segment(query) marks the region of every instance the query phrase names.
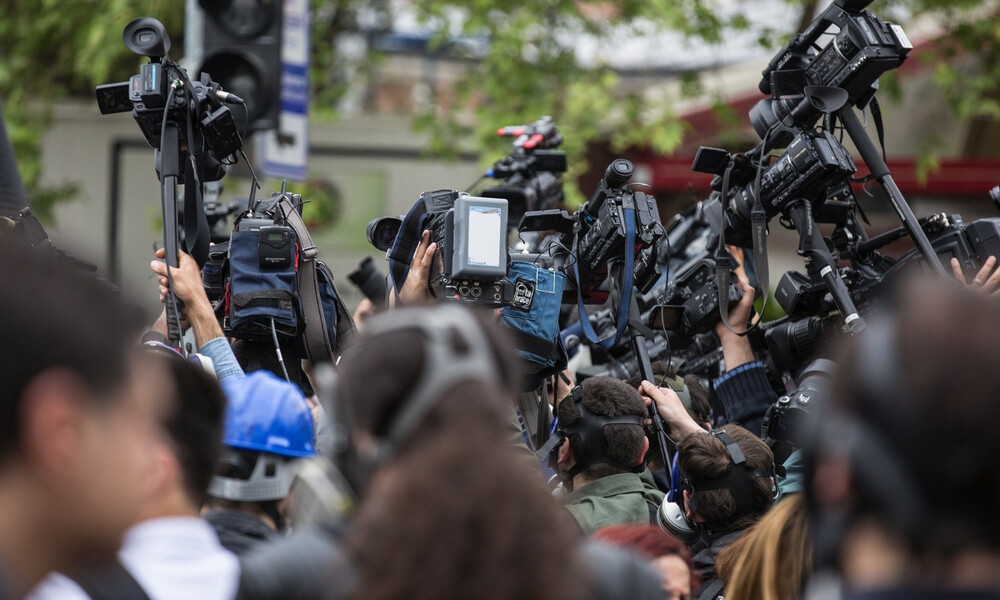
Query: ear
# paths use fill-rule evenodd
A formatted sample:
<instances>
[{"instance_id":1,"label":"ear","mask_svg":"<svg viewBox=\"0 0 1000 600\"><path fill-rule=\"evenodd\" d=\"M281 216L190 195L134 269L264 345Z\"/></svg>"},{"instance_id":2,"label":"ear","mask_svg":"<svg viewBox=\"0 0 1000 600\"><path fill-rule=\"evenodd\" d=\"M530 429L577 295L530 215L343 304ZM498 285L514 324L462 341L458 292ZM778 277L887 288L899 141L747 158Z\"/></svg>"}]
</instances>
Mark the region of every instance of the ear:
<instances>
[{"instance_id":1,"label":"ear","mask_svg":"<svg viewBox=\"0 0 1000 600\"><path fill-rule=\"evenodd\" d=\"M179 480L181 475L178 461L171 448L165 443L158 443L153 453L152 466L143 483L146 490L151 496L161 496L178 485L183 485Z\"/></svg>"},{"instance_id":2,"label":"ear","mask_svg":"<svg viewBox=\"0 0 1000 600\"><path fill-rule=\"evenodd\" d=\"M682 491L683 501L683 505L687 518L693 521L702 521L701 517L694 511L690 509L689 504L690 499L692 495L690 490L685 489Z\"/></svg>"},{"instance_id":3,"label":"ear","mask_svg":"<svg viewBox=\"0 0 1000 600\"><path fill-rule=\"evenodd\" d=\"M565 468L570 468L576 464L575 457L574 457L570 448L570 443L568 438L564 438L559 447L558 458L558 463L567 467Z\"/></svg>"},{"instance_id":4,"label":"ear","mask_svg":"<svg viewBox=\"0 0 1000 600\"><path fill-rule=\"evenodd\" d=\"M641 450L635 463L635 465L642 464L643 460L649 449L650 443L648 437L643 436L643 446Z\"/></svg>"},{"instance_id":5,"label":"ear","mask_svg":"<svg viewBox=\"0 0 1000 600\"><path fill-rule=\"evenodd\" d=\"M27 459L43 480L58 484L63 480L73 481L85 446L88 404L90 392L79 377L65 370L56 369L42 373L28 384L21 396L21 428L22 432L21 449Z\"/></svg>"}]
</instances>

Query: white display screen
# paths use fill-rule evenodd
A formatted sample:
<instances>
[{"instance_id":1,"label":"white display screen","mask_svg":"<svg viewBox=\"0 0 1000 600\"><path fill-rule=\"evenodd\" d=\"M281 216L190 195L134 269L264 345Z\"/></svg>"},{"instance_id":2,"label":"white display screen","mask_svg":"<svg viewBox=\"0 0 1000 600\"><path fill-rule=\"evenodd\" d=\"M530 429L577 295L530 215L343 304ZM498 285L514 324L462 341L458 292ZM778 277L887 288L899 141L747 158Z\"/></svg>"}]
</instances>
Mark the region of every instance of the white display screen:
<instances>
[{"instance_id":1,"label":"white display screen","mask_svg":"<svg viewBox=\"0 0 1000 600\"><path fill-rule=\"evenodd\" d=\"M501 220L501 209L496 207L476 206L470 206L468 214L468 264L477 266L500 267L500 251L503 226Z\"/></svg>"}]
</instances>

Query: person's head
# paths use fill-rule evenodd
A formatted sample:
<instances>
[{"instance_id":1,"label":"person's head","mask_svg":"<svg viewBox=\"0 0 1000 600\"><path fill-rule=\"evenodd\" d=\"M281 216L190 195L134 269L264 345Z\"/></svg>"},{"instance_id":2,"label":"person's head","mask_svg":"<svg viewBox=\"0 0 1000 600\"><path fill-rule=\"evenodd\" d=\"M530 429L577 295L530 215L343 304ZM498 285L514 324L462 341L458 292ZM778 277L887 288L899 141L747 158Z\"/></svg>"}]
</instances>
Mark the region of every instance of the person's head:
<instances>
[{"instance_id":1,"label":"person's head","mask_svg":"<svg viewBox=\"0 0 1000 600\"><path fill-rule=\"evenodd\" d=\"M816 447L809 449L807 492L818 516L817 535L823 541L816 559L825 563L838 557L846 580L853 586L892 585L911 571L938 585L984 586L986 577L995 590L1000 557L1000 464L998 460L996 425L1000 420L1000 404L996 397L1000 384L1000 310L996 298L936 282L914 281L900 289L890 314L869 319L869 327L846 348L839 362L842 368L830 405L817 407ZM859 560L861 546L878 549L894 568L869 569L872 562Z\"/></svg>"},{"instance_id":2,"label":"person's head","mask_svg":"<svg viewBox=\"0 0 1000 600\"><path fill-rule=\"evenodd\" d=\"M345 351L339 364L334 412L350 437L338 458L356 492L363 493L373 473L398 456L412 451L409 447L425 435L433 437L441 427L468 427L467 437L485 436L489 440L507 435L504 426L510 415L512 398L518 388L517 367L509 342L498 328L481 315L457 305L446 304L430 308L398 310L373 318L362 335Z\"/></svg>"},{"instance_id":3,"label":"person's head","mask_svg":"<svg viewBox=\"0 0 1000 600\"><path fill-rule=\"evenodd\" d=\"M688 393L687 397L681 396L682 402L691 417L700 425L707 429L711 419L711 407L708 391L696 375L689 374L679 378ZM664 386L670 385L680 396L680 391L675 388L678 376L675 370L667 361L654 361L651 365L655 379L653 383L659 384L662 380ZM642 380L641 374L636 374L626 380L627 384L637 389Z\"/></svg>"},{"instance_id":4,"label":"person's head","mask_svg":"<svg viewBox=\"0 0 1000 600\"><path fill-rule=\"evenodd\" d=\"M173 393L169 397L160 428L162 444L154 499L149 502L151 511L182 511L186 514L196 514L206 497L207 490L222 449L222 432L226 399L217 380L200 365L171 350L147 345L142 348L145 353L154 355L167 371ZM166 502L157 508L157 500Z\"/></svg>"},{"instance_id":5,"label":"person's head","mask_svg":"<svg viewBox=\"0 0 1000 600\"><path fill-rule=\"evenodd\" d=\"M352 450L339 461L347 476L363 495L347 542L358 569L359 586L365 599L465 597L490 598L575 598L584 593L574 560L578 530L547 491L535 467L510 444L508 427L517 386L514 354L496 326L461 306L444 304L433 308L400 310L372 318L359 338L344 352L336 383L336 411L350 431ZM427 540L433 540L434 552L425 551Z\"/></svg>"},{"instance_id":6,"label":"person's head","mask_svg":"<svg viewBox=\"0 0 1000 600\"><path fill-rule=\"evenodd\" d=\"M648 559L660 576L667 600L690 600L692 589L696 589L700 584L700 579L694 567L690 552L683 542L664 532L658 527L646 524L625 524L605 527L594 532L591 537L600 541L624 547Z\"/></svg>"},{"instance_id":7,"label":"person's head","mask_svg":"<svg viewBox=\"0 0 1000 600\"><path fill-rule=\"evenodd\" d=\"M156 366L132 357L131 345L138 339L143 320L141 312L100 281L53 256L29 252L0 237L0 282L0 312L3 316L0 341L0 555L9 560L27 559L26 542L39 547L53 543L44 555L48 565L20 565L16 587L30 582L39 566L50 569L72 567L72 561L109 554L117 548L124 530L135 520L144 494L144 477L153 462L155 427L159 411L162 377ZM17 531L31 527L31 540L22 539Z\"/></svg>"},{"instance_id":8,"label":"person's head","mask_svg":"<svg viewBox=\"0 0 1000 600\"><path fill-rule=\"evenodd\" d=\"M683 496L689 518L702 522L709 531L728 531L742 529L757 521L772 505L775 490L773 457L771 451L761 439L738 425L731 424L710 433L691 433L678 444L678 464L685 482Z\"/></svg>"},{"instance_id":9,"label":"person's head","mask_svg":"<svg viewBox=\"0 0 1000 600\"><path fill-rule=\"evenodd\" d=\"M620 380L609 377L593 377L585 380L577 393L561 401L557 410L560 431L566 436L558 450L558 464L560 471L584 482L631 471L641 464L649 445L642 422L648 412L637 390ZM603 423L607 420L617 418L624 422Z\"/></svg>"},{"instance_id":10,"label":"person's head","mask_svg":"<svg viewBox=\"0 0 1000 600\"><path fill-rule=\"evenodd\" d=\"M792 494L779 502L742 536L724 549L717 558L716 568L720 578L725 584L725 598L735 600L787 600L801 597L805 585L812 573L813 544L810 535L808 506L803 494Z\"/></svg>"},{"instance_id":11,"label":"person's head","mask_svg":"<svg viewBox=\"0 0 1000 600\"><path fill-rule=\"evenodd\" d=\"M309 405L296 386L265 371L257 371L244 378L232 377L222 381L228 400L223 441L225 448L209 488L206 508L242 511L257 516L276 530L283 529L287 519L287 507L284 502L290 493L300 459L315 456L313 419Z\"/></svg>"},{"instance_id":12,"label":"person's head","mask_svg":"<svg viewBox=\"0 0 1000 600\"><path fill-rule=\"evenodd\" d=\"M651 364L656 384L673 389L677 393L689 415L694 419L697 424L706 429L711 429L711 408L708 391L696 375L689 374L682 377L678 377L674 368L665 361L656 361ZM663 457L658 443L651 443L646 460L651 469L664 469ZM636 374L625 381L629 386L638 389L643 378L641 374ZM668 450L673 453L676 448L673 442L667 439Z\"/></svg>"}]
</instances>

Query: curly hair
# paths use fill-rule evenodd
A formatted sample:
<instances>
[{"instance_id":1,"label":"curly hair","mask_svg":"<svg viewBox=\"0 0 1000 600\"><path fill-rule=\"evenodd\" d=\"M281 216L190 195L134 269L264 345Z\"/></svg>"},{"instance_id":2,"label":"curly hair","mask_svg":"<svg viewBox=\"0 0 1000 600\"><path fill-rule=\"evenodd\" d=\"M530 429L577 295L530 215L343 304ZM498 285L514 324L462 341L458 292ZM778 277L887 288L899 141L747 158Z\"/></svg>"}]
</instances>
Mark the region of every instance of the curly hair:
<instances>
[{"instance_id":1,"label":"curly hair","mask_svg":"<svg viewBox=\"0 0 1000 600\"><path fill-rule=\"evenodd\" d=\"M625 415L636 415L644 418L647 413L644 403L637 391L621 381L610 377L591 377L582 382L582 404L595 415L610 417ZM639 459L644 444L645 432L641 426L629 424L609 424L604 429L604 440L608 458L619 464L632 465ZM593 480L611 475L627 472L621 468L609 463L599 463L588 466L580 472L584 477ZM568 427L581 419L581 412L574 401L562 401L557 410L559 423ZM575 457L583 457L585 450L582 437L578 434L568 435L570 449Z\"/></svg>"}]
</instances>

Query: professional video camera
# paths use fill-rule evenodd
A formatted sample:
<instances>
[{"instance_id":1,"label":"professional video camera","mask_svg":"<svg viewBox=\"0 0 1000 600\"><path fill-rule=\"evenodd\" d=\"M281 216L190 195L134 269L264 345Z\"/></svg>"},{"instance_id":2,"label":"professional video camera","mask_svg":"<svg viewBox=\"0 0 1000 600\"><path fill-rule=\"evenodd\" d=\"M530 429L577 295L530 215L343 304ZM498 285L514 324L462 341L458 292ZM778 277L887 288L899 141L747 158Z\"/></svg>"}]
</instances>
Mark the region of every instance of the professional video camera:
<instances>
[{"instance_id":1,"label":"professional video camera","mask_svg":"<svg viewBox=\"0 0 1000 600\"><path fill-rule=\"evenodd\" d=\"M169 266L178 266L178 251L181 246L201 265L205 264L209 253L210 231L202 200L202 182L219 180L225 173L224 165L235 163L234 155L242 150L242 141L231 112L224 102L243 104L243 100L224 91L205 74L196 82L192 82L185 70L167 58L171 43L163 25L154 18L140 18L128 23L123 32L123 41L130 50L150 59L128 82L100 85L95 91L102 114L131 111L147 141L155 150L155 165L161 185L165 259ZM166 303L169 342L179 347L181 332L177 300L172 290L168 290ZM177 186L182 180L184 184L185 196L182 211L178 211ZM179 240L178 219L183 225L183 240Z\"/></svg>"},{"instance_id":2,"label":"professional video camera","mask_svg":"<svg viewBox=\"0 0 1000 600\"><path fill-rule=\"evenodd\" d=\"M147 17L131 21L123 31L124 44L134 53L151 58L128 82L106 84L96 87L97 102L103 115L131 111L149 145L163 153L169 154L175 145L194 159L198 180L203 182L219 180L225 173L223 165L228 158L242 148L242 141L231 111L223 102L243 104L242 99L224 91L204 73L199 81L191 81L186 70L166 57L171 45L166 30L158 20ZM185 174L186 164L184 160L178 165L181 175ZM170 169L170 165L161 165L158 157L158 169Z\"/></svg>"},{"instance_id":3,"label":"professional video camera","mask_svg":"<svg viewBox=\"0 0 1000 600\"><path fill-rule=\"evenodd\" d=\"M607 300L612 288L608 268L615 263L624 266L623 278L631 283L624 288L636 287L642 293L648 292L659 278L658 251L665 232L661 223L654 198L641 191L634 191L626 185L635 170L633 164L625 159L616 159L608 167L594 195L572 216L561 210L534 211L525 214L519 226L518 231L556 231L557 235L544 239L540 248L553 267L566 271L573 285L567 286L565 302L575 304L578 295L583 304L601 304ZM539 257L517 257L526 260L535 260ZM627 288L623 293L632 293Z\"/></svg>"},{"instance_id":4,"label":"professional video camera","mask_svg":"<svg viewBox=\"0 0 1000 600\"><path fill-rule=\"evenodd\" d=\"M829 131L817 132L801 131L777 160L762 171L758 185L747 177L737 177L738 187L728 189L726 213L726 237L730 242L743 246L751 246L752 212L754 204L759 200L769 219L784 212L789 203L805 200L812 202L814 214L822 215L824 206L832 202L827 192L830 188L849 179L857 170L849 153ZM702 147L696 156L693 167L695 171L717 173L713 185L721 193L725 174L718 174L717 165L735 160L727 153L724 158L717 153L725 151ZM737 161L746 164L750 161L742 158Z\"/></svg>"},{"instance_id":5,"label":"professional video camera","mask_svg":"<svg viewBox=\"0 0 1000 600\"><path fill-rule=\"evenodd\" d=\"M438 190L420 194L429 219L425 227L440 250L441 268L437 275L443 299L471 302L500 307L513 299L513 286L507 278L508 252L506 240L508 215L508 203L506 199L477 197L451 190Z\"/></svg>"},{"instance_id":6,"label":"professional video camera","mask_svg":"<svg viewBox=\"0 0 1000 600\"><path fill-rule=\"evenodd\" d=\"M486 173L487 177L502 180L503 183L481 190L480 195L486 197L503 198L508 201L510 217L509 225L513 227L526 212L559 208L563 200L563 186L562 175L567 169L566 152L554 150L560 146L563 139L551 117L546 116L529 125L502 127L496 133L502 137L513 137L512 150L509 155L497 161Z\"/></svg>"},{"instance_id":7,"label":"professional video camera","mask_svg":"<svg viewBox=\"0 0 1000 600\"><path fill-rule=\"evenodd\" d=\"M780 397L766 412L762 424L761 438L770 446L774 454L776 466L782 464L795 449L803 447L809 436L807 421L811 408L815 402L827 400L836 371L836 365L827 359L816 359L803 369L796 381L797 385L795 390Z\"/></svg>"},{"instance_id":8,"label":"professional video camera","mask_svg":"<svg viewBox=\"0 0 1000 600\"><path fill-rule=\"evenodd\" d=\"M804 32L796 36L774 56L763 72L759 87L762 93L772 95L772 99L759 101L750 114L751 121L761 138L779 122L787 125L810 126L822 113L837 110L840 104L863 107L869 104L877 90L877 81L882 74L899 66L904 62L912 48L912 44L900 26L884 21L865 9L873 0L835 0ZM817 50L815 44L833 26L839 30L824 48ZM843 91L808 95L810 86L833 88ZM785 132L773 138L774 147L781 147L791 140Z\"/></svg>"},{"instance_id":9,"label":"professional video camera","mask_svg":"<svg viewBox=\"0 0 1000 600\"><path fill-rule=\"evenodd\" d=\"M834 247L870 280L886 263L877 255L855 251L868 237L854 215L858 209L849 184L857 169L848 152L832 134L839 119L873 175L882 184L904 226L933 270L945 274L928 240L893 181L883 159L855 113L854 107L870 107L881 135L881 119L875 95L879 75L902 64L912 47L903 30L866 10L869 1L835 0L807 29L780 51L762 74L761 91L773 97L759 101L749 116L762 141L754 150L733 156L717 149L703 148L695 159L694 170L715 173L714 194L724 205L726 215L716 253L718 283L728 281L723 246L726 238L739 245L752 248L761 286L768 286L766 242L767 222L780 214L785 225L798 231L800 239L799 253L805 258L807 274L786 274L779 289L783 296L801 299L801 290L824 297L818 290L824 286L844 319L844 331L857 334L865 327L844 278L857 276L840 268L816 223L835 223ZM824 49L814 46L832 27L837 29ZM769 165L769 152L776 147L786 148L774 163ZM813 129L820 116L825 116L820 131ZM724 304L724 293L720 291L718 305Z\"/></svg>"}]
</instances>

